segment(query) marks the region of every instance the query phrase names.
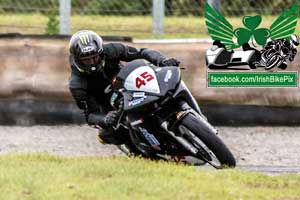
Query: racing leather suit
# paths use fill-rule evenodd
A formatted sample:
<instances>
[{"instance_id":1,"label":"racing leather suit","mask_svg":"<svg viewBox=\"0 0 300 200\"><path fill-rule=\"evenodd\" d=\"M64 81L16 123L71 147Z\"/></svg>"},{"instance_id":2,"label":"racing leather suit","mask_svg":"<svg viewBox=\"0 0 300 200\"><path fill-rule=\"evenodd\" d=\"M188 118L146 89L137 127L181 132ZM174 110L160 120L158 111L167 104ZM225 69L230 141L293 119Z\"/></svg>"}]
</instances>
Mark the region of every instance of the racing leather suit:
<instances>
[{"instance_id":1,"label":"racing leather suit","mask_svg":"<svg viewBox=\"0 0 300 200\"><path fill-rule=\"evenodd\" d=\"M145 59L155 65L159 65L166 58L158 52L153 50L147 49L139 49L119 43L109 43L103 45L104 51L104 55L105 63L103 72L99 72L94 74L91 74L79 72L74 63L74 58L71 54L70 58L71 72L71 76L69 82L69 88L72 95L78 107L84 112L86 120L89 125L100 125L104 130L111 127L106 127L105 120L104 121L107 112L113 110L110 104L110 99L112 92L111 87L110 89L112 80L119 71L122 66L121 61L128 62L137 59Z\"/></svg>"}]
</instances>

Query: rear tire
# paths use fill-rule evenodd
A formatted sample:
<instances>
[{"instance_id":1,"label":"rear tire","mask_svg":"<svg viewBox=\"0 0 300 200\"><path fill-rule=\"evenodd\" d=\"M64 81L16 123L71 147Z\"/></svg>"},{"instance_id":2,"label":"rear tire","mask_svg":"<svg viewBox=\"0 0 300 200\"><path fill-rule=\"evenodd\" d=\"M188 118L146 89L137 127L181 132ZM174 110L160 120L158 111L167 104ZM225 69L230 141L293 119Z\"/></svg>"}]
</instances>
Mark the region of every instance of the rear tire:
<instances>
[{"instance_id":1,"label":"rear tire","mask_svg":"<svg viewBox=\"0 0 300 200\"><path fill-rule=\"evenodd\" d=\"M208 123L204 122L205 120L198 117L191 113L190 113L182 119L181 125L182 125L190 131L204 143L208 148L216 157L221 164L221 166L213 166L219 169L228 167L233 168L236 166L236 161L232 153L222 141L215 133Z\"/></svg>"}]
</instances>

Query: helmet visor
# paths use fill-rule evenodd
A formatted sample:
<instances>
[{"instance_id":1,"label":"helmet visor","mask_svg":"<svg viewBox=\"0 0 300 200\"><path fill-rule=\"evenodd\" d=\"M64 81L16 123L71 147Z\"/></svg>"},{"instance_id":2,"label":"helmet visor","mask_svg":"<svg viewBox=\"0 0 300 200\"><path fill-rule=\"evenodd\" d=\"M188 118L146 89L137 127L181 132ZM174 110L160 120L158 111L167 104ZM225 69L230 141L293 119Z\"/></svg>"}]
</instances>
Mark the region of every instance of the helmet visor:
<instances>
[{"instance_id":1,"label":"helmet visor","mask_svg":"<svg viewBox=\"0 0 300 200\"><path fill-rule=\"evenodd\" d=\"M100 55L98 54L94 54L96 55L92 55L79 58L79 62L84 65L87 66L93 66L97 65L101 62Z\"/></svg>"},{"instance_id":2,"label":"helmet visor","mask_svg":"<svg viewBox=\"0 0 300 200\"><path fill-rule=\"evenodd\" d=\"M102 55L96 54L92 54L94 55L85 56L78 58L77 62L77 66L83 70L86 71L90 72L94 72L98 71L103 68L102 61L103 61L103 57L100 56Z\"/></svg>"}]
</instances>

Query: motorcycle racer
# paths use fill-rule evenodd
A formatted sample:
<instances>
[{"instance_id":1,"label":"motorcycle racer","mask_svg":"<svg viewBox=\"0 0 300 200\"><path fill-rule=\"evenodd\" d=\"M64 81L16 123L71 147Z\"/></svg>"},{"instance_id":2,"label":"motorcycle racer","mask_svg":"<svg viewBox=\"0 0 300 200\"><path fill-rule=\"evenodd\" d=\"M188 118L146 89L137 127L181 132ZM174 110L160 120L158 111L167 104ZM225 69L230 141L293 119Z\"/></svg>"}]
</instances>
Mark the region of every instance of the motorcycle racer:
<instances>
[{"instance_id":1,"label":"motorcycle racer","mask_svg":"<svg viewBox=\"0 0 300 200\"><path fill-rule=\"evenodd\" d=\"M118 144L122 144L122 133L113 131L112 127L117 123L118 115L109 104L112 93L111 84L115 75L117 74L122 66L121 61L128 62L137 59L144 59L157 66L178 66L180 62L173 58L167 58L158 52L150 49L145 48L139 49L119 43L113 43L103 44L102 38L97 34L90 30L82 30L77 32L71 37L69 45L70 56L69 60L71 67L71 76L69 82L69 89L77 105L83 111L87 123L92 126L99 129L98 139L103 143Z\"/></svg>"}]
</instances>

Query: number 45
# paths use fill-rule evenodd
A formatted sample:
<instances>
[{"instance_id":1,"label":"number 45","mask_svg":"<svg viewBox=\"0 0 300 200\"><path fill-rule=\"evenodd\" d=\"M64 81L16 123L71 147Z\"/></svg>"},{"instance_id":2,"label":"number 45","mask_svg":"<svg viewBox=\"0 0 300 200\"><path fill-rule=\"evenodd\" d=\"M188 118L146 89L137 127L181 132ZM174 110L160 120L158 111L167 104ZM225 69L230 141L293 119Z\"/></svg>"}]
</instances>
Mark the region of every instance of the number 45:
<instances>
[{"instance_id":1,"label":"number 45","mask_svg":"<svg viewBox=\"0 0 300 200\"><path fill-rule=\"evenodd\" d=\"M144 72L140 74L141 75L137 77L136 80L136 87L139 89L142 85L146 85L147 83L148 82L149 82L155 78L150 74L148 72Z\"/></svg>"}]
</instances>

